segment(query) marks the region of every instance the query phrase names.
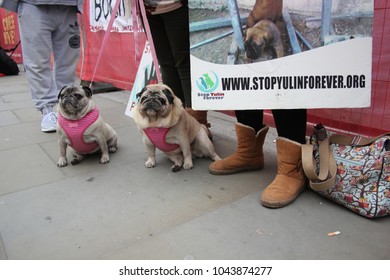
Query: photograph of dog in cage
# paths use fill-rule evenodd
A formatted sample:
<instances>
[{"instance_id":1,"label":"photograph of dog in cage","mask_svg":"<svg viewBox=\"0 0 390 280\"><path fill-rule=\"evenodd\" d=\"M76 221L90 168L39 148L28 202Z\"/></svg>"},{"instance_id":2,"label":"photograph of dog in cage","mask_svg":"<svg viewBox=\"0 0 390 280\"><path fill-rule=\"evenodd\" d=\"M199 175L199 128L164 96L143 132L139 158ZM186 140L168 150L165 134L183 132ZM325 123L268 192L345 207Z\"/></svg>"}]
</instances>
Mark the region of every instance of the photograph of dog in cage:
<instances>
[{"instance_id":1,"label":"photograph of dog in cage","mask_svg":"<svg viewBox=\"0 0 390 280\"><path fill-rule=\"evenodd\" d=\"M279 58L355 38L372 36L373 12L374 0L260 0L216 0L212 1L200 0L189 0L190 16L190 33L191 55L205 61L220 64L239 64L256 62Z\"/></svg>"}]
</instances>

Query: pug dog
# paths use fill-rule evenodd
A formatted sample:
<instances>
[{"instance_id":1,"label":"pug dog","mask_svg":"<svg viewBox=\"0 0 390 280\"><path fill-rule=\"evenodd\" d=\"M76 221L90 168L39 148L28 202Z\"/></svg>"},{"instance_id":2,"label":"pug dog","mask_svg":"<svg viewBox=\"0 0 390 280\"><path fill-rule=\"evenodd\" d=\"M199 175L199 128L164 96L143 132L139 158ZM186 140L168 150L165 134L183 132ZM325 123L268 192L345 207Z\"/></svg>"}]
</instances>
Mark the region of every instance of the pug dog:
<instances>
[{"instance_id":1,"label":"pug dog","mask_svg":"<svg viewBox=\"0 0 390 280\"><path fill-rule=\"evenodd\" d=\"M186 112L180 100L167 85L159 84L151 84L143 88L137 95L138 101L134 111L133 118L141 133L148 157L145 166L151 168L156 166L156 159L155 154L156 148L162 151L173 163L171 170L175 172L179 171L182 167L187 170L193 168L192 154L196 157L208 157L215 161L221 159L216 153L213 145L208 136L207 128Z\"/></svg>"},{"instance_id":2,"label":"pug dog","mask_svg":"<svg viewBox=\"0 0 390 280\"><path fill-rule=\"evenodd\" d=\"M68 164L66 154L68 146L72 148L72 152L73 158L71 162L72 165L78 164L88 155L101 152L100 164L106 164L110 161L109 153L114 153L117 149L117 135L114 129L109 124L105 123L93 101L92 96L92 92L90 88L86 86L78 87L65 87L59 92L58 99L58 118L57 131L60 155L57 166L62 168Z\"/></svg>"},{"instance_id":3,"label":"pug dog","mask_svg":"<svg viewBox=\"0 0 390 280\"><path fill-rule=\"evenodd\" d=\"M275 58L279 58L284 56L284 48L281 37L280 32L276 25L270 20L261 20L252 27L248 28L245 33L245 37L244 44L246 56L249 59L253 61L257 61L261 56L265 56L270 53L271 59Z\"/></svg>"}]
</instances>

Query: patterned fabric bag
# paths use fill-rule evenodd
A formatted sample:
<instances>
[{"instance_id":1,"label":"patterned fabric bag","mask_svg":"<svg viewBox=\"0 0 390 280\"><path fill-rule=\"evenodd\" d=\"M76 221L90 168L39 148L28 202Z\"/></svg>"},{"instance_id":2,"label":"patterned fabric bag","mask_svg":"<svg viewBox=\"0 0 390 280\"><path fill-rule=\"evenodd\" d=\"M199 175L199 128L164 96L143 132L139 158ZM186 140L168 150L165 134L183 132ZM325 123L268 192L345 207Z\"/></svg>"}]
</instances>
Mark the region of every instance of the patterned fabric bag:
<instances>
[{"instance_id":1,"label":"patterned fabric bag","mask_svg":"<svg viewBox=\"0 0 390 280\"><path fill-rule=\"evenodd\" d=\"M345 207L362 216L369 218L385 216L390 214L390 133L373 138L357 137L332 134L328 134L322 125L317 125L311 138L308 144L302 145L302 163L305 174L309 180L310 188L322 196Z\"/></svg>"}]
</instances>

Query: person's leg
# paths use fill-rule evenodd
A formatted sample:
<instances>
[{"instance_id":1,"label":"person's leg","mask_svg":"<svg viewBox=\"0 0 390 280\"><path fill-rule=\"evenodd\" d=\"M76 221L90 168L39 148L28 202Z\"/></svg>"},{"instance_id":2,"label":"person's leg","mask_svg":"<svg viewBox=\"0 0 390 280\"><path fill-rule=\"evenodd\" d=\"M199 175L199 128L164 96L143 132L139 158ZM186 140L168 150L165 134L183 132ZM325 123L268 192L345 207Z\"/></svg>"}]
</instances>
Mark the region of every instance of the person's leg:
<instances>
[{"instance_id":1,"label":"person's leg","mask_svg":"<svg viewBox=\"0 0 390 280\"><path fill-rule=\"evenodd\" d=\"M80 54L80 31L77 19L77 7L65 6L60 5L51 7L53 14L57 20L57 27L53 33L53 50L55 66L54 70L56 86L56 90L53 94L57 96L59 91L65 86L74 86L76 79L76 70Z\"/></svg>"},{"instance_id":2,"label":"person's leg","mask_svg":"<svg viewBox=\"0 0 390 280\"><path fill-rule=\"evenodd\" d=\"M54 25L52 19L48 13L48 6L44 5L35 6L24 2L19 2L18 17L20 33L22 43L23 61L26 71L30 92L35 106L39 111L44 111L48 108L55 106L57 99L57 95L52 95L56 90L54 83L50 61L52 46L51 38Z\"/></svg>"},{"instance_id":3,"label":"person's leg","mask_svg":"<svg viewBox=\"0 0 390 280\"><path fill-rule=\"evenodd\" d=\"M150 26L154 42L156 46L156 51L162 74L163 82L168 85L181 100L187 112L202 124L207 127L208 135L211 140L212 136L208 128L210 125L207 120L207 111L200 111L192 110L191 93L191 80L190 57L189 30L188 7L185 6L170 12L153 16L148 16Z\"/></svg>"},{"instance_id":4,"label":"person's leg","mask_svg":"<svg viewBox=\"0 0 390 280\"><path fill-rule=\"evenodd\" d=\"M302 144L306 144L306 137L307 113L307 109L291 109L287 110L272 110L278 135L279 137L283 137Z\"/></svg>"},{"instance_id":5,"label":"person's leg","mask_svg":"<svg viewBox=\"0 0 390 280\"><path fill-rule=\"evenodd\" d=\"M263 125L263 110L243 110L241 111L235 111L237 120L238 121L235 125L235 128L238 142L236 150L233 154L222 160L214 162L209 165L209 173L217 175L224 175L250 170L258 170L263 168L264 164L263 146L269 127Z\"/></svg>"},{"instance_id":6,"label":"person's leg","mask_svg":"<svg viewBox=\"0 0 390 280\"><path fill-rule=\"evenodd\" d=\"M168 31L165 26L164 18L160 15L148 15L148 22L150 27L154 45L162 76L163 82L172 89L175 95L181 100L184 105L186 102L181 83L179 75L175 66L175 63L167 33Z\"/></svg>"},{"instance_id":7,"label":"person's leg","mask_svg":"<svg viewBox=\"0 0 390 280\"><path fill-rule=\"evenodd\" d=\"M260 200L264 206L272 208L278 208L286 206L293 202L305 188L305 178L302 167L301 144L305 144L307 114L306 109L296 109L292 110L272 110L277 130L279 136L276 141L276 145L278 166L278 171L276 176L272 183L262 192Z\"/></svg>"},{"instance_id":8,"label":"person's leg","mask_svg":"<svg viewBox=\"0 0 390 280\"><path fill-rule=\"evenodd\" d=\"M185 102L184 101L185 107L191 108L191 80L190 57L189 27L188 7L184 6L176 10L160 15L163 19L169 44L173 58L176 71L178 76ZM174 78L177 79L176 75Z\"/></svg>"},{"instance_id":9,"label":"person's leg","mask_svg":"<svg viewBox=\"0 0 390 280\"><path fill-rule=\"evenodd\" d=\"M236 110L235 113L237 121L238 122L247 126L252 127L255 131L256 133L261 129L264 127L263 120L263 110Z\"/></svg>"},{"instance_id":10,"label":"person's leg","mask_svg":"<svg viewBox=\"0 0 390 280\"><path fill-rule=\"evenodd\" d=\"M192 98L191 94L192 90L191 83L190 54L189 27L189 20L188 7L184 6L176 10L162 15L167 32L169 43L175 63L176 70L179 78L183 96L184 96L184 102L183 102L187 112L202 124L206 126L209 138L212 139L212 135L209 129L210 125L207 119L207 110L192 110Z\"/></svg>"}]
</instances>

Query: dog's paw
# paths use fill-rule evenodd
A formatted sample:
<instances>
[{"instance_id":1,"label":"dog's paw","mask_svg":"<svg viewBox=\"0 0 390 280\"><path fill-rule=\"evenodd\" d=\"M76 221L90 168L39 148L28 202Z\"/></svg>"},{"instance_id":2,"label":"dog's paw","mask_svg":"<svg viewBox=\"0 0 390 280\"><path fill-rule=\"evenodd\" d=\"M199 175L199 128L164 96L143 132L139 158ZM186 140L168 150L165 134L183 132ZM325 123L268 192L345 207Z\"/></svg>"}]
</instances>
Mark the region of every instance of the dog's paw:
<instances>
[{"instance_id":1,"label":"dog's paw","mask_svg":"<svg viewBox=\"0 0 390 280\"><path fill-rule=\"evenodd\" d=\"M115 146L110 146L112 147L108 147L109 154L110 153L115 153L117 151L117 147Z\"/></svg>"},{"instance_id":2,"label":"dog's paw","mask_svg":"<svg viewBox=\"0 0 390 280\"><path fill-rule=\"evenodd\" d=\"M109 163L110 160L108 155L103 155L105 156L102 156L99 162L101 164L105 164Z\"/></svg>"},{"instance_id":3,"label":"dog's paw","mask_svg":"<svg viewBox=\"0 0 390 280\"><path fill-rule=\"evenodd\" d=\"M149 160L145 162L145 167L150 168L152 168L156 166L156 161Z\"/></svg>"},{"instance_id":4,"label":"dog's paw","mask_svg":"<svg viewBox=\"0 0 390 280\"><path fill-rule=\"evenodd\" d=\"M184 162L183 167L185 170L189 170L193 168L193 164L191 163L185 163Z\"/></svg>"},{"instance_id":5,"label":"dog's paw","mask_svg":"<svg viewBox=\"0 0 390 280\"><path fill-rule=\"evenodd\" d=\"M64 167L68 165L67 160L66 158L62 157L58 160L57 166L60 167Z\"/></svg>"},{"instance_id":6,"label":"dog's paw","mask_svg":"<svg viewBox=\"0 0 390 280\"><path fill-rule=\"evenodd\" d=\"M217 155L213 155L215 156L212 156L212 160L215 161L223 160Z\"/></svg>"},{"instance_id":7,"label":"dog's paw","mask_svg":"<svg viewBox=\"0 0 390 280\"><path fill-rule=\"evenodd\" d=\"M76 165L80 163L82 160L79 158L73 158L71 162L72 165Z\"/></svg>"},{"instance_id":8,"label":"dog's paw","mask_svg":"<svg viewBox=\"0 0 390 280\"><path fill-rule=\"evenodd\" d=\"M171 171L173 172L177 172L183 167L180 165L178 165L174 164L176 165L171 166Z\"/></svg>"}]
</instances>

